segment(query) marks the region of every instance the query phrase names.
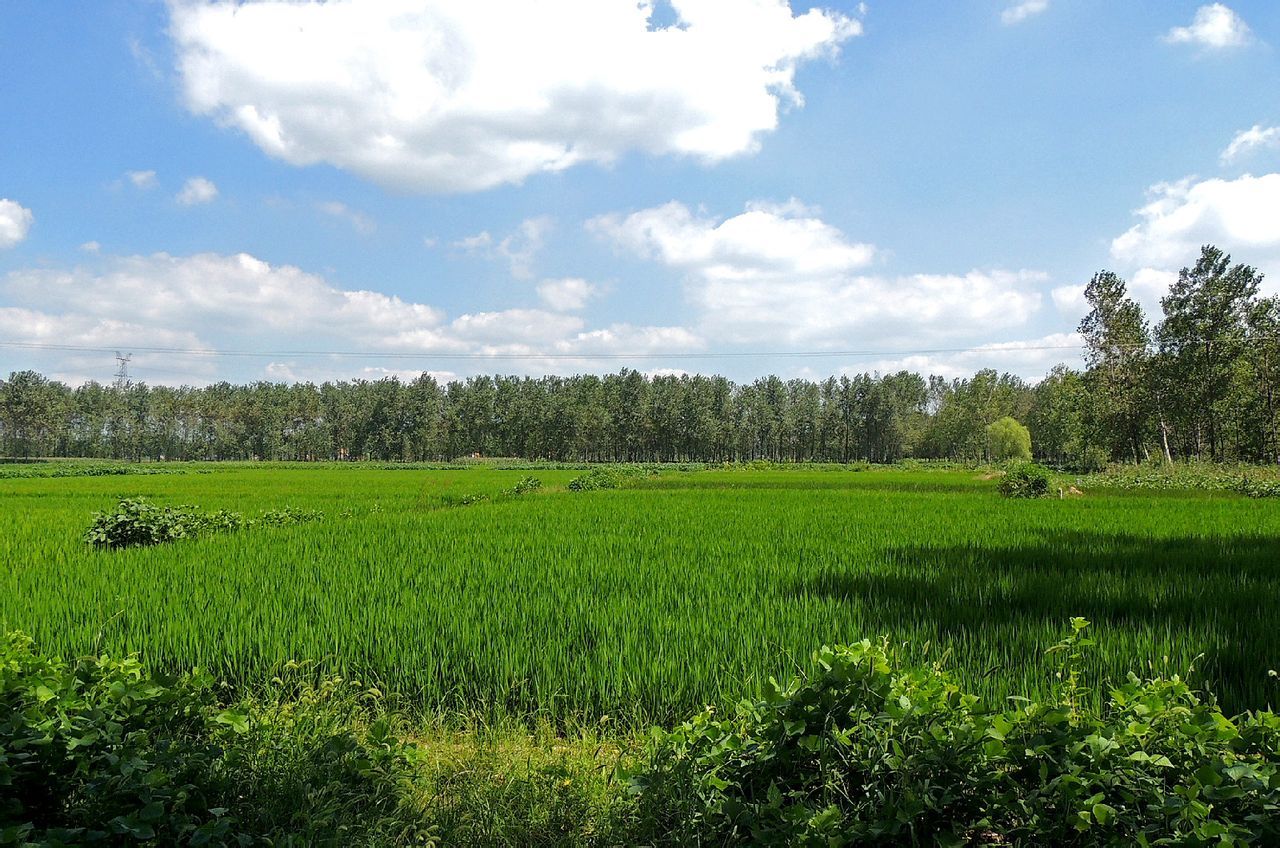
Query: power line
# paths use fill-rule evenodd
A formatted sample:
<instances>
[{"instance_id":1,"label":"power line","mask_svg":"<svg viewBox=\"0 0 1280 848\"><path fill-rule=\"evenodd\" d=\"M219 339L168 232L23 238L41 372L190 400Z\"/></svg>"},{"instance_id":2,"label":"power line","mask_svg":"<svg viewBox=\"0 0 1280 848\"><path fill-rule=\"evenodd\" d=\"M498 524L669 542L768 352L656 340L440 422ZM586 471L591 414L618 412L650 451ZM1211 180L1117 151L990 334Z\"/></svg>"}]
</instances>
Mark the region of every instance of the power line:
<instances>
[{"instance_id":1,"label":"power line","mask_svg":"<svg viewBox=\"0 0 1280 848\"><path fill-rule=\"evenodd\" d=\"M374 359L514 360L669 359L888 357L972 353L1009 353L1029 351L1082 350L1085 344L1005 346L1001 342L987 345L967 347L891 350L746 351L677 351L622 353L600 352L443 352L282 350L278 351L259 351L204 348L132 347L133 352L206 357L283 358L323 357ZM112 352L113 348L0 340L0 346L38 350L84 352Z\"/></svg>"},{"instance_id":2,"label":"power line","mask_svg":"<svg viewBox=\"0 0 1280 848\"><path fill-rule=\"evenodd\" d=\"M259 358L337 358L415 360L589 360L676 359L815 358L893 357L977 353L989 354L1056 351L1080 351L1089 346L1082 342L1075 344L1045 345L1018 345L1014 343L993 343L967 347L878 350L855 349L792 351L674 351L621 353L611 352L518 352L378 351L294 350L261 351L206 348L154 347L132 347L133 352L181 356ZM125 370L133 353L121 357L118 348L0 340L0 347L52 351L114 353ZM1180 339L1185 345L1231 340L1225 337ZM1137 350L1149 348L1149 343L1107 345L1112 349ZM1276 340L1267 335L1258 339Z\"/></svg>"}]
</instances>

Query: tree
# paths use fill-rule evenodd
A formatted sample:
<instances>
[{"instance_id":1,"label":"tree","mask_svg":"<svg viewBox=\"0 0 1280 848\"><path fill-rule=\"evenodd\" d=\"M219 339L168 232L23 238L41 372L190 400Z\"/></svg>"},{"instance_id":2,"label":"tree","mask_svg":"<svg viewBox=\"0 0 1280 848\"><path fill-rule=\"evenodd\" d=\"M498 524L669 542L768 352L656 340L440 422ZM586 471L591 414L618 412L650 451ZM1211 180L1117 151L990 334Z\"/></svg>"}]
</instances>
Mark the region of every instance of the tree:
<instances>
[{"instance_id":1,"label":"tree","mask_svg":"<svg viewBox=\"0 0 1280 848\"><path fill-rule=\"evenodd\" d=\"M990 423L985 429L989 458L999 461L1020 460L1029 462L1032 458L1032 445L1030 431L1014 418L1007 416Z\"/></svg>"},{"instance_id":2,"label":"tree","mask_svg":"<svg viewBox=\"0 0 1280 848\"><path fill-rule=\"evenodd\" d=\"M1096 404L1092 411L1096 431L1106 438L1114 452L1119 453L1121 446L1136 464L1143 457L1146 413L1144 390L1150 335L1141 307L1127 295L1126 283L1111 271L1100 271L1086 286L1085 297L1091 309L1077 328L1086 345L1086 358L1093 387L1092 395Z\"/></svg>"},{"instance_id":3,"label":"tree","mask_svg":"<svg viewBox=\"0 0 1280 848\"><path fill-rule=\"evenodd\" d=\"M5 436L8 452L15 456L29 457L50 446L49 441L62 422L60 399L67 390L60 384L54 383L38 373L30 370L12 373L7 381L0 381L0 432Z\"/></svg>"},{"instance_id":4,"label":"tree","mask_svg":"<svg viewBox=\"0 0 1280 848\"><path fill-rule=\"evenodd\" d=\"M1231 265L1231 257L1214 246L1204 246L1195 266L1183 269L1162 303L1165 317L1158 330L1160 346L1175 383L1184 387L1182 412L1184 423L1193 434L1191 441L1199 454L1206 445L1208 454L1215 461L1224 457L1220 423L1225 413L1234 370L1246 350L1246 323L1263 277L1254 268L1241 264Z\"/></svg>"}]
</instances>

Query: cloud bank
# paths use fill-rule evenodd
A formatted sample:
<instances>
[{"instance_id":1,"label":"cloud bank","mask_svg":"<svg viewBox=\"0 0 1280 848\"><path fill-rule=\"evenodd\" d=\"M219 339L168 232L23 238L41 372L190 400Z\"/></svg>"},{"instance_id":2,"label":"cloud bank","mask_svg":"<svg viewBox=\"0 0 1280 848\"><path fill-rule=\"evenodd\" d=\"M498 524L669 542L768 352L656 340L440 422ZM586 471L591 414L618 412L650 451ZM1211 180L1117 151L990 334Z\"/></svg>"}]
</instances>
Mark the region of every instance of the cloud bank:
<instances>
[{"instance_id":1,"label":"cloud bank","mask_svg":"<svg viewBox=\"0 0 1280 848\"><path fill-rule=\"evenodd\" d=\"M171 0L171 25L188 109L240 130L269 155L299 166L325 162L405 192L469 192L519 182L537 173L560 171L582 162L608 163L629 152L684 155L711 162L755 151L762 135L777 127L780 109L803 103L793 79L799 64L833 54L862 28L858 20L819 8L795 15L786 0L670 0L677 19L672 26L656 26L654 0L547 0L540 2L475 3L470 0L257 0Z\"/></svg>"}]
</instances>

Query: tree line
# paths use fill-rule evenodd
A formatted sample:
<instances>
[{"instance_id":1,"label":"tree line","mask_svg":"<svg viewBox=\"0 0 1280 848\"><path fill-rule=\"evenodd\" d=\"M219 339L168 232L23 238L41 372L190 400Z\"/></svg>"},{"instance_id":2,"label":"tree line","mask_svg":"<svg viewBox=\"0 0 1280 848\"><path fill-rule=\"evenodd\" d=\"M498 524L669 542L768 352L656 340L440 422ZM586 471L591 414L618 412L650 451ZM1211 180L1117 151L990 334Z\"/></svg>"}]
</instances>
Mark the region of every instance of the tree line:
<instances>
[{"instance_id":1,"label":"tree line","mask_svg":"<svg viewBox=\"0 0 1280 848\"><path fill-rule=\"evenodd\" d=\"M1194 266L1184 268L1162 301L1162 317L1153 328L1119 276L1103 270L1084 290L1090 311L1079 326L1087 349L1084 370L1059 366L1035 384L991 369L953 380L907 372L786 380L771 376L741 384L717 375L648 376L626 368L617 374L558 377L481 376L442 384L432 377L289 384L263 382L187 387L86 384L73 388L28 370L0 381L0 449L5 455L190 460L238 459L432 461L476 454L570 461L895 461L909 457L980 461L991 454L987 425L1008 416L1028 425L1037 458L1067 467L1092 468L1113 460L1144 461L1150 458L1280 462L1280 300L1258 296L1262 275L1208 245Z\"/></svg>"}]
</instances>

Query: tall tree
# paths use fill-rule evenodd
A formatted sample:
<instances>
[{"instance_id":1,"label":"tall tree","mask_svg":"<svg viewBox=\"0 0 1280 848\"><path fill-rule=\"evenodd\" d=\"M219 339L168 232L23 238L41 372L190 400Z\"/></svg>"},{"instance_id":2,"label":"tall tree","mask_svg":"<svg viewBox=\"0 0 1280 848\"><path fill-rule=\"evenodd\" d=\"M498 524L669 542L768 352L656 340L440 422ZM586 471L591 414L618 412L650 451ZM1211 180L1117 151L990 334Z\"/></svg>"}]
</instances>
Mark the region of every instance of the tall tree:
<instances>
[{"instance_id":1,"label":"tall tree","mask_svg":"<svg viewBox=\"0 0 1280 848\"><path fill-rule=\"evenodd\" d=\"M1123 444L1124 451L1135 463L1143 459L1146 413L1144 390L1151 335L1141 307L1127 295L1127 283L1111 271L1100 271L1085 287L1085 297L1091 309L1077 328L1086 345L1086 359L1093 384L1094 411L1095 421L1105 433L1112 436L1113 450Z\"/></svg>"},{"instance_id":2,"label":"tall tree","mask_svg":"<svg viewBox=\"0 0 1280 848\"><path fill-rule=\"evenodd\" d=\"M1223 418L1234 371L1246 348L1247 318L1257 295L1262 276L1252 267L1241 264L1232 265L1230 256L1213 246L1204 246L1199 259L1193 267L1183 269L1162 303L1165 317L1158 330L1160 347L1177 383L1184 387L1183 417L1193 434L1198 454L1203 445L1212 459L1219 460L1224 455L1220 423Z\"/></svg>"}]
</instances>

